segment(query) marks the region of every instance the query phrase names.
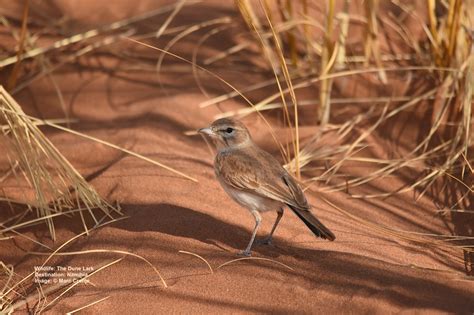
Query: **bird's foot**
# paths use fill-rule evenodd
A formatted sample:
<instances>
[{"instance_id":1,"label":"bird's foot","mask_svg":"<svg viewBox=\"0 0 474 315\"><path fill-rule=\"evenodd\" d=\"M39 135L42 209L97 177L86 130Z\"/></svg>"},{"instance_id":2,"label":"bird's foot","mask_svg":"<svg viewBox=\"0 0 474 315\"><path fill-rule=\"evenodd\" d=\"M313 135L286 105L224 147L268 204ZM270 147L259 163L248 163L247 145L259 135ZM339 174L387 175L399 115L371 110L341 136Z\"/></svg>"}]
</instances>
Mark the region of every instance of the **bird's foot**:
<instances>
[{"instance_id":1,"label":"bird's foot","mask_svg":"<svg viewBox=\"0 0 474 315\"><path fill-rule=\"evenodd\" d=\"M255 241L256 244L261 245L273 245L272 237L265 237L265 238L258 240Z\"/></svg>"},{"instance_id":2,"label":"bird's foot","mask_svg":"<svg viewBox=\"0 0 474 315\"><path fill-rule=\"evenodd\" d=\"M248 250L241 250L243 251L239 251L237 255L240 256L246 257L250 257L251 256L251 252Z\"/></svg>"}]
</instances>

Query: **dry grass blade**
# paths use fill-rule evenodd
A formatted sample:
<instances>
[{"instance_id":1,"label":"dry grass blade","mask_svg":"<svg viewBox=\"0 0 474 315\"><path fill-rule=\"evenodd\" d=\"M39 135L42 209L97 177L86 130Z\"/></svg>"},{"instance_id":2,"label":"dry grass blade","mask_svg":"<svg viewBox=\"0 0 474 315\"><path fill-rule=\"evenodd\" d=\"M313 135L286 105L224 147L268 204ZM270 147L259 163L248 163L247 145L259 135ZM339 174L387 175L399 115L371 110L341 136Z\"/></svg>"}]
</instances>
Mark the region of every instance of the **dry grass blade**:
<instances>
[{"instance_id":1,"label":"dry grass blade","mask_svg":"<svg viewBox=\"0 0 474 315\"><path fill-rule=\"evenodd\" d=\"M216 74L203 67L192 62L184 58L160 48L159 48L131 38L126 39L129 40L140 45L156 50L171 56L177 59L192 65L202 71L210 75L218 80L223 83L234 91L246 101L249 105L253 107L254 105L249 99L236 88L231 84ZM277 139L274 131L272 126L268 122L262 114L260 116L267 126L274 141L284 153L284 149L281 143Z\"/></svg>"},{"instance_id":2,"label":"dry grass blade","mask_svg":"<svg viewBox=\"0 0 474 315\"><path fill-rule=\"evenodd\" d=\"M213 98L203 102L199 104L200 109L201 108L205 108L209 106L217 104L230 99L236 97L240 95L239 93L245 93L250 92L273 85L275 81L273 77L272 79L266 80L252 85L241 89L238 91L233 91Z\"/></svg>"},{"instance_id":3,"label":"dry grass blade","mask_svg":"<svg viewBox=\"0 0 474 315\"><path fill-rule=\"evenodd\" d=\"M274 263L284 267L292 271L294 271L294 269L287 265L278 261L271 259L259 257L243 257L241 258L233 259L218 266L216 269L219 269L223 267L234 263L240 261L255 260L262 261L266 261Z\"/></svg>"},{"instance_id":4,"label":"dry grass blade","mask_svg":"<svg viewBox=\"0 0 474 315\"><path fill-rule=\"evenodd\" d=\"M212 274L214 273L213 269L208 261L201 256L197 254L191 252L180 250L179 253L181 253L194 256L198 258L204 262L208 267L210 271L210 274Z\"/></svg>"},{"instance_id":5,"label":"dry grass blade","mask_svg":"<svg viewBox=\"0 0 474 315\"><path fill-rule=\"evenodd\" d=\"M110 298L110 296L106 296L106 297L100 299L87 304L83 306L68 312L65 314L68 315L73 314L85 309L101 302L109 298Z\"/></svg>"},{"instance_id":6,"label":"dry grass blade","mask_svg":"<svg viewBox=\"0 0 474 315\"><path fill-rule=\"evenodd\" d=\"M188 0L180 0L176 5L173 11L168 17L157 32L155 37L158 39L164 32L168 26L174 18L179 12L186 2Z\"/></svg>"},{"instance_id":7,"label":"dry grass blade","mask_svg":"<svg viewBox=\"0 0 474 315\"><path fill-rule=\"evenodd\" d=\"M205 42L210 38L223 31L230 29L233 25L228 25L224 24L224 25L212 29L202 36L196 45L193 50L192 59L193 64L192 69L193 77L199 89L203 95L207 98L209 98L209 94L206 90L200 78L200 73L194 65L198 63L197 59L199 51Z\"/></svg>"},{"instance_id":8,"label":"dry grass blade","mask_svg":"<svg viewBox=\"0 0 474 315\"><path fill-rule=\"evenodd\" d=\"M156 66L156 70L158 75L158 79L162 88L162 84L160 78L162 66L163 61L167 53L171 48L174 45L186 36L201 29L221 24L229 24L232 20L228 17L222 17L194 25L184 30L177 35L163 48L164 52L161 53L158 59ZM192 69L197 69L194 65ZM195 64L194 59L193 62Z\"/></svg>"},{"instance_id":9,"label":"dry grass blade","mask_svg":"<svg viewBox=\"0 0 474 315\"><path fill-rule=\"evenodd\" d=\"M58 119L49 119L34 121L33 124L37 126L42 126L48 123L57 124L69 124L78 122L78 120L76 119L64 119L60 118ZM10 125L5 125L0 125L1 128L4 133L8 133L10 129ZM0 181L1 183L1 179Z\"/></svg>"},{"instance_id":10,"label":"dry grass blade","mask_svg":"<svg viewBox=\"0 0 474 315\"><path fill-rule=\"evenodd\" d=\"M80 283L83 283L84 281L100 271L109 267L123 260L123 258L120 258L105 264L102 266L96 269L82 278L78 281L73 282L69 287L62 292L50 302L40 308L39 312L41 312L45 310L56 302L56 301L73 288Z\"/></svg>"}]
</instances>

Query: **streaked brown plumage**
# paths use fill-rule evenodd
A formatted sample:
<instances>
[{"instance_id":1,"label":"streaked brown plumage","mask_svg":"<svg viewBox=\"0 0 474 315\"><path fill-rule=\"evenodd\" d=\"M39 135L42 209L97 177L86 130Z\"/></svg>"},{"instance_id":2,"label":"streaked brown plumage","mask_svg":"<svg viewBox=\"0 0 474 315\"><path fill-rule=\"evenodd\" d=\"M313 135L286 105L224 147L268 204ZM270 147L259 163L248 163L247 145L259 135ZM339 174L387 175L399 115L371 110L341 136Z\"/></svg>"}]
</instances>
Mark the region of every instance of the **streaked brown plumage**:
<instances>
[{"instance_id":1,"label":"streaked brown plumage","mask_svg":"<svg viewBox=\"0 0 474 315\"><path fill-rule=\"evenodd\" d=\"M246 127L240 122L233 119L225 118L214 121L210 127L201 129L198 131L212 137L216 142L218 151L214 164L216 176L224 189L235 201L250 210L257 221L250 241L247 247L241 254L249 256L261 219L260 212L273 210L278 212L276 221L269 235L263 242L270 243L274 232L283 214L283 209L285 205L292 209L296 214L316 236L333 241L335 237L333 233L320 222L312 213L303 192L295 180L279 163L274 157L254 144Z\"/></svg>"}]
</instances>

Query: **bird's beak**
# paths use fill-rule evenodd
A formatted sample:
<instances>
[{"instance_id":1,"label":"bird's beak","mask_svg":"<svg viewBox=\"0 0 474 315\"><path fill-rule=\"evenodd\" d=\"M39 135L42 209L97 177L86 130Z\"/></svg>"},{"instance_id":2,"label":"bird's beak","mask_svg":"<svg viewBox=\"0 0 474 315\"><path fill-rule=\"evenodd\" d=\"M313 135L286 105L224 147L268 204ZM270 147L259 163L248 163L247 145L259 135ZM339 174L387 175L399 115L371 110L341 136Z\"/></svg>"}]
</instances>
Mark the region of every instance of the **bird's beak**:
<instances>
[{"instance_id":1,"label":"bird's beak","mask_svg":"<svg viewBox=\"0 0 474 315\"><path fill-rule=\"evenodd\" d=\"M198 133L205 134L210 136L214 136L215 135L211 128L207 127L209 128L202 128L198 130Z\"/></svg>"}]
</instances>

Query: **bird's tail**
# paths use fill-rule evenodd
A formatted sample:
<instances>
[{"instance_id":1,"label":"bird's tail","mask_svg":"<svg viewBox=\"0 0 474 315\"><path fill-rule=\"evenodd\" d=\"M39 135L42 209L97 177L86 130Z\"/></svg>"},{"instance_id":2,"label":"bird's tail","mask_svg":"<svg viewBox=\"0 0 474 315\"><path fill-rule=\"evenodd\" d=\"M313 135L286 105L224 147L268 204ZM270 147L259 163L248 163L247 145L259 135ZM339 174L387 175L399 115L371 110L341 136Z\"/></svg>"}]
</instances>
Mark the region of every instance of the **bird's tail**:
<instances>
[{"instance_id":1,"label":"bird's tail","mask_svg":"<svg viewBox=\"0 0 474 315\"><path fill-rule=\"evenodd\" d=\"M335 235L315 217L310 211L306 210L299 209L293 206L288 205L290 209L292 209L295 214L300 218L313 233L318 237L332 241L336 240L335 239Z\"/></svg>"}]
</instances>

